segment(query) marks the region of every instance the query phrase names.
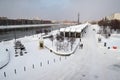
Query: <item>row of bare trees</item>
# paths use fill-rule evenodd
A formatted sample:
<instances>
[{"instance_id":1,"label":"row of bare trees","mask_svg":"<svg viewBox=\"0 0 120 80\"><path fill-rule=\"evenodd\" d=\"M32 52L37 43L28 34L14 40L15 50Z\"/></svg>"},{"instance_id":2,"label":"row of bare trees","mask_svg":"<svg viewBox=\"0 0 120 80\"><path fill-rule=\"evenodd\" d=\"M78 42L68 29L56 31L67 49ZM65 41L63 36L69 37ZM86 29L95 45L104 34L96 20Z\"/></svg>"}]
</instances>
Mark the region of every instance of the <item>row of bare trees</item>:
<instances>
[{"instance_id":1,"label":"row of bare trees","mask_svg":"<svg viewBox=\"0 0 120 80\"><path fill-rule=\"evenodd\" d=\"M98 22L98 25L101 26L101 30L100 33L106 37L104 38L108 38L111 34L113 29L114 30L116 31L117 29L119 32L120 26L120 20L115 20L117 19L111 20L109 20L105 18L105 19L102 20Z\"/></svg>"},{"instance_id":2,"label":"row of bare trees","mask_svg":"<svg viewBox=\"0 0 120 80\"><path fill-rule=\"evenodd\" d=\"M64 50L64 52L66 48L67 50L69 46L69 42L70 44L71 50L73 50L73 45L75 41L75 38L71 37L67 38L67 42L64 42L65 38L65 37L59 34L56 34L56 37L55 37L52 35L49 37L52 42L52 46L53 46L53 42L55 38L57 42L56 44L56 48L57 52L59 50Z\"/></svg>"},{"instance_id":3,"label":"row of bare trees","mask_svg":"<svg viewBox=\"0 0 120 80\"><path fill-rule=\"evenodd\" d=\"M120 20L115 20L117 19L111 20L104 19L100 21L99 20L98 25L106 27L107 26L108 26L112 29L116 29L114 30L119 29L120 29Z\"/></svg>"}]
</instances>

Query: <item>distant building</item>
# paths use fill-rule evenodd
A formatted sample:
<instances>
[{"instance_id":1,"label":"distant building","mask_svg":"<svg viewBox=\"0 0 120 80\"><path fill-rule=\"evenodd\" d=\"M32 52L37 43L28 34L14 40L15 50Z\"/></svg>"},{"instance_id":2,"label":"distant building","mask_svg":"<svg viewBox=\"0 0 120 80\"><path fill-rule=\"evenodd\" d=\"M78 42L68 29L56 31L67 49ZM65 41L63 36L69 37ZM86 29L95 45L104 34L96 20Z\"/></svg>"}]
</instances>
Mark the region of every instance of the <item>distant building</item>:
<instances>
[{"instance_id":1,"label":"distant building","mask_svg":"<svg viewBox=\"0 0 120 80\"><path fill-rule=\"evenodd\" d=\"M113 15L105 17L109 20L114 20L115 19L120 20L120 13L114 13Z\"/></svg>"},{"instance_id":2,"label":"distant building","mask_svg":"<svg viewBox=\"0 0 120 80\"><path fill-rule=\"evenodd\" d=\"M53 23L55 23L60 24L58 23L63 24L73 25L78 23L75 21L65 20L59 21L55 20L53 21L51 22Z\"/></svg>"},{"instance_id":3,"label":"distant building","mask_svg":"<svg viewBox=\"0 0 120 80\"><path fill-rule=\"evenodd\" d=\"M0 17L0 21L2 19L6 20L4 19L9 19L6 17Z\"/></svg>"},{"instance_id":4,"label":"distant building","mask_svg":"<svg viewBox=\"0 0 120 80\"><path fill-rule=\"evenodd\" d=\"M52 23L51 20L36 20L22 19L9 19L6 17L0 17L0 25L23 25L36 24L51 24Z\"/></svg>"}]
</instances>

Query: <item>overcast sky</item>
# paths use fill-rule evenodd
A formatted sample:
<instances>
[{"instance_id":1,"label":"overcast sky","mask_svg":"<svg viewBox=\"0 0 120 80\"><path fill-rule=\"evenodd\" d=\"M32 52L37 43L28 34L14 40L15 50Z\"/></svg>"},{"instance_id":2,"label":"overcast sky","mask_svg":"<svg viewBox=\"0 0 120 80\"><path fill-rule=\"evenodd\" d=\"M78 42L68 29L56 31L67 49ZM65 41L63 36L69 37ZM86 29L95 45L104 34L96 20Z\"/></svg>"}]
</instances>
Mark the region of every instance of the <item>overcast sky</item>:
<instances>
[{"instance_id":1,"label":"overcast sky","mask_svg":"<svg viewBox=\"0 0 120 80\"><path fill-rule=\"evenodd\" d=\"M100 19L107 15L110 15L117 12L117 13L120 12L120 0L0 0L0 16L5 16L9 18L27 18L40 17L42 19L59 20L77 20L77 14L79 11L80 15L80 20L82 21L91 20L95 20Z\"/></svg>"}]
</instances>

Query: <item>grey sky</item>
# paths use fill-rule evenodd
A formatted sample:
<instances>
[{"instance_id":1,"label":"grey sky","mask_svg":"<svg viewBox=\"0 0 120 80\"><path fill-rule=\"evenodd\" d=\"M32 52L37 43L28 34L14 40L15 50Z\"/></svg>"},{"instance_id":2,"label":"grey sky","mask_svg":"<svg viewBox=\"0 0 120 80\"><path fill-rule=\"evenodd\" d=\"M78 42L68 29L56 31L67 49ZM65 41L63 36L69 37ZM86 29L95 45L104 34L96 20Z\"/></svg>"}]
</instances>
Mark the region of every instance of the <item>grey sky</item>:
<instances>
[{"instance_id":1,"label":"grey sky","mask_svg":"<svg viewBox=\"0 0 120 80\"><path fill-rule=\"evenodd\" d=\"M100 19L105 16L108 15L110 15L117 12L120 12L120 0L0 0L0 16L7 16L9 18L27 18L40 17L42 19L60 20L77 20L77 14L79 11L80 15L80 20L84 21L89 20L93 20Z\"/></svg>"}]
</instances>

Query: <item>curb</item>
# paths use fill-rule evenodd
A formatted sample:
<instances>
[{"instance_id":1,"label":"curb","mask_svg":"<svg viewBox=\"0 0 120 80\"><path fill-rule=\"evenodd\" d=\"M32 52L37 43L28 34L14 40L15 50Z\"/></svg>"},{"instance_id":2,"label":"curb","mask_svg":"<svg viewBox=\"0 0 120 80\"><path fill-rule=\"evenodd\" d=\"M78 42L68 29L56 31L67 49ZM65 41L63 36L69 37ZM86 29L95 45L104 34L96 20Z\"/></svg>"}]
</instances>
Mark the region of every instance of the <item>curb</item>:
<instances>
[{"instance_id":1,"label":"curb","mask_svg":"<svg viewBox=\"0 0 120 80\"><path fill-rule=\"evenodd\" d=\"M46 46L45 47L54 53L61 56L71 56L69 55L74 54L78 46L78 43L75 48L72 52L68 53L66 53L64 52L66 54L62 54L64 53L62 52L59 52Z\"/></svg>"},{"instance_id":2,"label":"curb","mask_svg":"<svg viewBox=\"0 0 120 80\"><path fill-rule=\"evenodd\" d=\"M6 65L7 67L7 65L10 61L10 55L9 51L7 52L8 56L8 62L2 66L0 68L1 69L5 67Z\"/></svg>"}]
</instances>

